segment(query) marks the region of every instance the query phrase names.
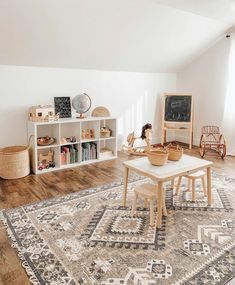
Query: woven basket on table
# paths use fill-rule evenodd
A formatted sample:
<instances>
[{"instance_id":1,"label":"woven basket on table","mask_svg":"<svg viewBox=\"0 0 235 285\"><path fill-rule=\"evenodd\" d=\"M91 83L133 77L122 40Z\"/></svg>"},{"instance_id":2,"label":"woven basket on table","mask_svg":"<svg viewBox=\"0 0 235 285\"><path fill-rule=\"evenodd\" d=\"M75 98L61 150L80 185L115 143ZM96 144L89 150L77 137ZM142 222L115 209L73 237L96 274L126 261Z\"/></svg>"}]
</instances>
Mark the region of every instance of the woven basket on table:
<instances>
[{"instance_id":1,"label":"woven basket on table","mask_svg":"<svg viewBox=\"0 0 235 285\"><path fill-rule=\"evenodd\" d=\"M30 160L29 153L30 141L32 138L31 136L29 142L28 146L13 146L2 148L0 150L0 177L1 177L5 179L15 179L20 178L26 176L30 173Z\"/></svg>"},{"instance_id":2,"label":"woven basket on table","mask_svg":"<svg viewBox=\"0 0 235 285\"><path fill-rule=\"evenodd\" d=\"M163 165L167 162L168 158L168 153L167 149L163 146L159 147L159 146L147 152L147 156L149 160L152 165L159 166Z\"/></svg>"},{"instance_id":3,"label":"woven basket on table","mask_svg":"<svg viewBox=\"0 0 235 285\"><path fill-rule=\"evenodd\" d=\"M183 148L178 145L177 143L173 142L167 145L167 149L169 154L168 159L172 161L176 161L180 160L183 154Z\"/></svg>"}]
</instances>

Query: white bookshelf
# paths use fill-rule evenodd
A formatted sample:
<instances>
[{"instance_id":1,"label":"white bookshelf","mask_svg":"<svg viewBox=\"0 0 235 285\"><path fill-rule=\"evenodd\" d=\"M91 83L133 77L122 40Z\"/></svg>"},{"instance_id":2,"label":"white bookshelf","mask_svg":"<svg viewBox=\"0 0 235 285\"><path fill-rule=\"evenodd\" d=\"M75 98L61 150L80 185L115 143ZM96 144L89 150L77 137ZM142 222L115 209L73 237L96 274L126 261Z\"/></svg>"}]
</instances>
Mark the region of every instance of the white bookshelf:
<instances>
[{"instance_id":1,"label":"white bookshelf","mask_svg":"<svg viewBox=\"0 0 235 285\"><path fill-rule=\"evenodd\" d=\"M57 121L47 122L28 122L28 137L34 134L34 141L31 150L32 169L35 174L44 173L61 169L64 169L111 159L117 158L117 119L114 117L90 117L83 119L70 118L68 119L61 119ZM61 157L61 147L74 146L75 144L78 151L78 161L73 163L63 164ZM49 150L52 150L54 154L55 167L41 170L38 170L38 157L40 153L47 154ZM82 147L84 143L95 143L97 151L97 159L82 160ZM37 146L37 137L52 136L55 140L54 144L46 146ZM112 130L111 136L106 138L101 138L100 133L100 127L107 127ZM87 130L90 129L94 129L94 138L82 138L82 130ZM101 158L100 152L103 148L107 148L111 151L109 157ZM67 138L76 136L76 142L61 143L61 138Z\"/></svg>"}]
</instances>

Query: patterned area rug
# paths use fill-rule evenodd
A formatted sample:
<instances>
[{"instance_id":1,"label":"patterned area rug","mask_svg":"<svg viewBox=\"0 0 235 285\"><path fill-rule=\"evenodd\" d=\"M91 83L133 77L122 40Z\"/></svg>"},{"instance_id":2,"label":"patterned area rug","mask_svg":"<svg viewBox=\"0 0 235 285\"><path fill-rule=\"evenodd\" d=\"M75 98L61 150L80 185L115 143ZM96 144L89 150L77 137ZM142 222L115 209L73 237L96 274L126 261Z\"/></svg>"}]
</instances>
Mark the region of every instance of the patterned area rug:
<instances>
[{"instance_id":1,"label":"patterned area rug","mask_svg":"<svg viewBox=\"0 0 235 285\"><path fill-rule=\"evenodd\" d=\"M168 217L163 219L163 225L161 229L157 230L149 225L149 211L143 207L141 200L135 218L131 218L130 211L134 186L150 180L140 177L132 177L129 186L127 201L128 208L121 208L122 192L123 188L122 181L53 199L13 209L0 213L14 245L17 249L32 283L57 285L66 284L73 285L77 284L98 285L146 285L163 284L174 285L225 284L235 276L235 213L233 209L235 201L235 180L213 174L213 206L208 208L199 183L197 187L197 199L196 203L191 203L191 193L184 191L184 185L180 197L174 196L170 184L166 185Z\"/></svg>"}]
</instances>

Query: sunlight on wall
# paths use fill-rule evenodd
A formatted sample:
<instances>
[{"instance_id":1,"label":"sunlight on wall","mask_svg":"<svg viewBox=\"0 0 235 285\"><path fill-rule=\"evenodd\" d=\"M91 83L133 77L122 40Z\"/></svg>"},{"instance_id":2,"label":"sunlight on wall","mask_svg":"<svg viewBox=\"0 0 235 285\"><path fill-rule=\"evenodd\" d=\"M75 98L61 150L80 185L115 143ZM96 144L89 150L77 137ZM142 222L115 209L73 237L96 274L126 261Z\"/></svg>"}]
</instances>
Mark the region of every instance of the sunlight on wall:
<instances>
[{"instance_id":1,"label":"sunlight on wall","mask_svg":"<svg viewBox=\"0 0 235 285\"><path fill-rule=\"evenodd\" d=\"M231 43L229 59L229 66L227 94L226 96L224 112L223 127L224 132L227 143L227 149L228 154L235 155L235 35L234 33L231 39Z\"/></svg>"},{"instance_id":2,"label":"sunlight on wall","mask_svg":"<svg viewBox=\"0 0 235 285\"><path fill-rule=\"evenodd\" d=\"M149 109L149 101L152 101L148 99L149 94L146 90L145 94L140 97L135 101L137 102L132 103L128 109L124 110L123 115L119 117L118 124L118 135L119 139L118 141L119 145L125 143L126 138L129 133L134 131L136 136L140 136L141 134L142 126L147 123L146 120L145 122L147 116L148 119L147 113ZM149 121L147 121L153 124L153 120Z\"/></svg>"},{"instance_id":3,"label":"sunlight on wall","mask_svg":"<svg viewBox=\"0 0 235 285\"><path fill-rule=\"evenodd\" d=\"M228 80L228 86L225 104L224 115L224 116L226 119L233 118L235 115L234 116L235 110L235 38L232 40L229 58L229 70L228 75L229 73Z\"/></svg>"}]
</instances>

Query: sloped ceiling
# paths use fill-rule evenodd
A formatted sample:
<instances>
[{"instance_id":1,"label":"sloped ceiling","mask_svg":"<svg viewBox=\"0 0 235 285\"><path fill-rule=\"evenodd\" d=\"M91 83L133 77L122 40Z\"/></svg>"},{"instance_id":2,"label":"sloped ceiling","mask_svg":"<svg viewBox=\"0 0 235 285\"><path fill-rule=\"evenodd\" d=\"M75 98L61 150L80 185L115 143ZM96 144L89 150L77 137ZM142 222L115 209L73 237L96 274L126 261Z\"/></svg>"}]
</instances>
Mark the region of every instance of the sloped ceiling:
<instances>
[{"instance_id":1,"label":"sloped ceiling","mask_svg":"<svg viewBox=\"0 0 235 285\"><path fill-rule=\"evenodd\" d=\"M171 7L196 14L228 23L232 25L235 23L235 0L154 0L157 4L161 4L170 6Z\"/></svg>"},{"instance_id":2,"label":"sloped ceiling","mask_svg":"<svg viewBox=\"0 0 235 285\"><path fill-rule=\"evenodd\" d=\"M223 20L219 10L216 18L208 15L208 6L203 7L203 3L225 2L229 0L180 0L84 0L0 0L0 64L53 67L110 70L152 72L175 72L194 58L204 50L221 35L233 24L231 19ZM194 7L196 2L201 2L200 9ZM227 7L230 12L231 6ZM188 6L189 1L192 5Z\"/></svg>"}]
</instances>

